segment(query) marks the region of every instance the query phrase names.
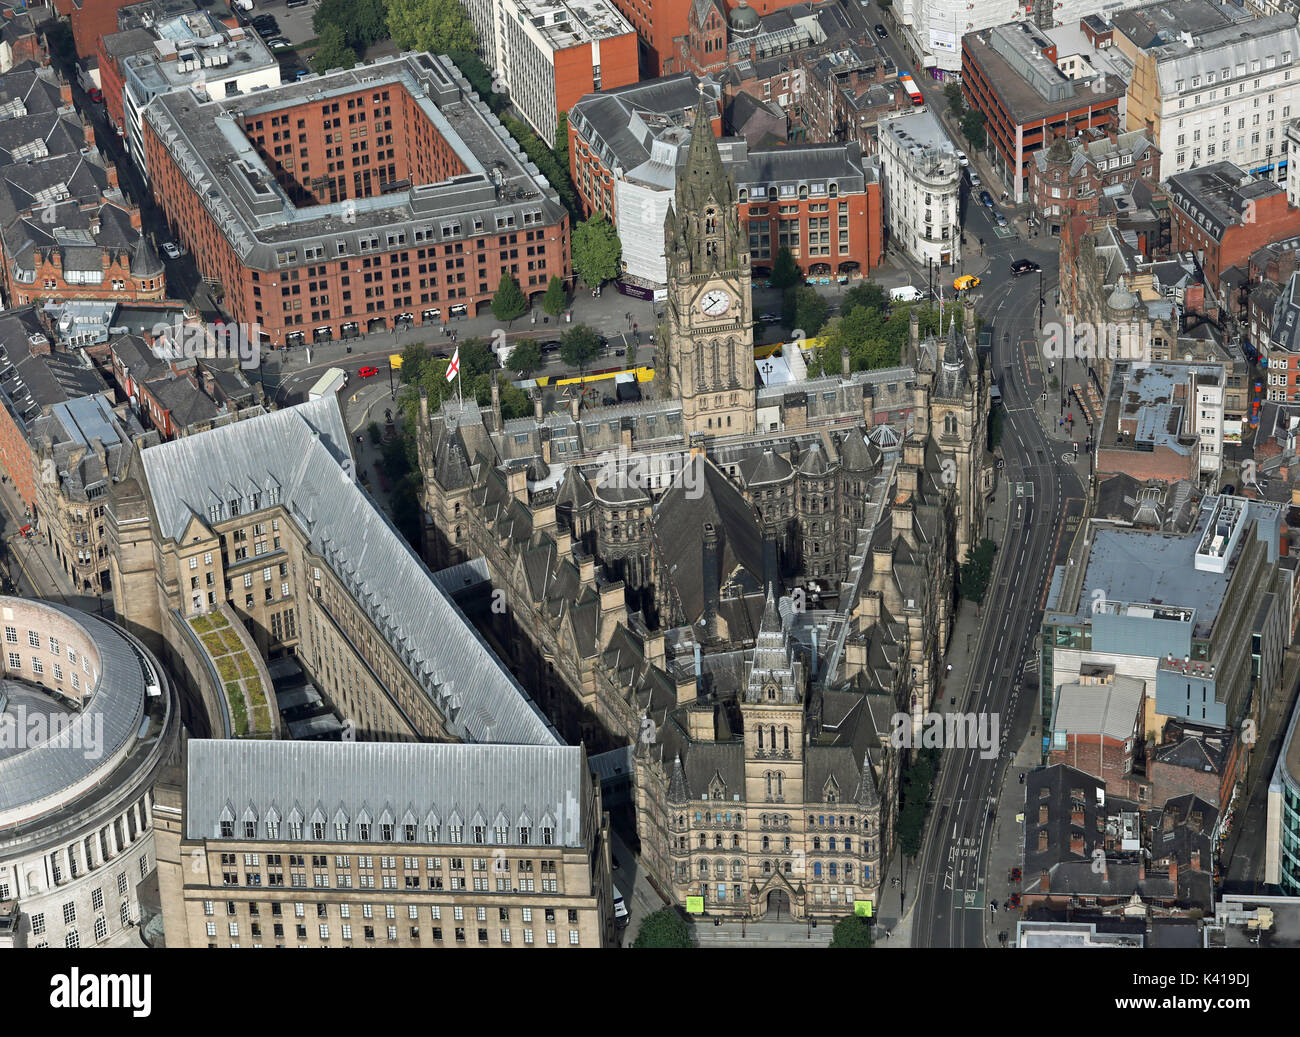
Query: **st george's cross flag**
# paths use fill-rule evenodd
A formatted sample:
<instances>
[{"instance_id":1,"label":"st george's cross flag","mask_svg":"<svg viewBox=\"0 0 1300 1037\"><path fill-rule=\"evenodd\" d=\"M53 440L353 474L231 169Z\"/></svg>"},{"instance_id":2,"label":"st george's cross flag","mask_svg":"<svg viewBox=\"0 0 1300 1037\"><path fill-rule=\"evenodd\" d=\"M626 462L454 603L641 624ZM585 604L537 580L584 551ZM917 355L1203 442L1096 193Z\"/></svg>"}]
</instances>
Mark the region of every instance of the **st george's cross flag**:
<instances>
[{"instance_id":1,"label":"st george's cross flag","mask_svg":"<svg viewBox=\"0 0 1300 1037\"><path fill-rule=\"evenodd\" d=\"M459 374L459 350L458 346L446 371L446 379L449 381L453 380Z\"/></svg>"}]
</instances>

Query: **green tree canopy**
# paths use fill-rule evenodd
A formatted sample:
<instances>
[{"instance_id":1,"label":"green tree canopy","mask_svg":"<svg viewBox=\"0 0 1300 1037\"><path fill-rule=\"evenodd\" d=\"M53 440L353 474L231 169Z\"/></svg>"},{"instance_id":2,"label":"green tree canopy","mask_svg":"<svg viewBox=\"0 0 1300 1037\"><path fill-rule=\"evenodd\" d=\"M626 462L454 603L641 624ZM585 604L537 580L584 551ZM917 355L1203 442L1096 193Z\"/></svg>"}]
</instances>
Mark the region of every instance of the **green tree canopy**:
<instances>
[{"instance_id":1,"label":"green tree canopy","mask_svg":"<svg viewBox=\"0 0 1300 1037\"><path fill-rule=\"evenodd\" d=\"M357 64L357 55L347 43L344 30L337 25L329 24L319 33L317 47L310 61L313 70L319 74L335 68L350 69Z\"/></svg>"},{"instance_id":2,"label":"green tree canopy","mask_svg":"<svg viewBox=\"0 0 1300 1037\"><path fill-rule=\"evenodd\" d=\"M802 331L806 337L816 336L825 325L829 308L827 301L811 286L801 285L786 290L784 304L784 323L793 331Z\"/></svg>"},{"instance_id":3,"label":"green tree canopy","mask_svg":"<svg viewBox=\"0 0 1300 1037\"><path fill-rule=\"evenodd\" d=\"M500 113L507 105L508 99L504 93L493 90L493 77L491 72L476 54L472 52L452 49L447 51L448 55L466 78L471 86L494 113Z\"/></svg>"},{"instance_id":4,"label":"green tree canopy","mask_svg":"<svg viewBox=\"0 0 1300 1037\"><path fill-rule=\"evenodd\" d=\"M868 948L872 946L871 926L866 919L852 914L839 920L834 926L832 940L829 946L833 948Z\"/></svg>"},{"instance_id":5,"label":"green tree canopy","mask_svg":"<svg viewBox=\"0 0 1300 1037\"><path fill-rule=\"evenodd\" d=\"M632 946L636 948L690 948L692 944L689 925L672 908L663 908L647 916L643 919L637 936Z\"/></svg>"},{"instance_id":6,"label":"green tree canopy","mask_svg":"<svg viewBox=\"0 0 1300 1037\"><path fill-rule=\"evenodd\" d=\"M536 164L541 172L556 189L562 202L569 211L573 221L577 221L579 212L577 197L570 177L568 165L560 161L553 149L545 144L525 123L508 115L499 115L501 123L513 137L530 160Z\"/></svg>"},{"instance_id":7,"label":"green tree canopy","mask_svg":"<svg viewBox=\"0 0 1300 1037\"><path fill-rule=\"evenodd\" d=\"M964 106L964 101L960 86L955 83L951 83L944 87L944 94L948 101L951 111L955 114L960 114Z\"/></svg>"},{"instance_id":8,"label":"green tree canopy","mask_svg":"<svg viewBox=\"0 0 1300 1037\"><path fill-rule=\"evenodd\" d=\"M791 251L788 247L782 245L779 249L774 263L770 280L772 287L784 290L800 284L804 281L804 276Z\"/></svg>"},{"instance_id":9,"label":"green tree canopy","mask_svg":"<svg viewBox=\"0 0 1300 1037\"><path fill-rule=\"evenodd\" d=\"M847 291L844 295L841 305L841 312L846 313L858 307L866 307L884 312L888 308L889 298L884 288L875 282L863 280Z\"/></svg>"},{"instance_id":10,"label":"green tree canopy","mask_svg":"<svg viewBox=\"0 0 1300 1037\"><path fill-rule=\"evenodd\" d=\"M620 270L621 244L613 226L599 213L575 226L572 237L572 265L575 272L585 283L594 288L616 278Z\"/></svg>"},{"instance_id":11,"label":"green tree canopy","mask_svg":"<svg viewBox=\"0 0 1300 1037\"><path fill-rule=\"evenodd\" d=\"M542 301L542 309L551 316L557 316L562 313L567 303L567 294L562 280L556 275L552 275Z\"/></svg>"},{"instance_id":12,"label":"green tree canopy","mask_svg":"<svg viewBox=\"0 0 1300 1037\"><path fill-rule=\"evenodd\" d=\"M561 358L566 364L584 371L592 359L599 355L603 342L594 330L585 325L580 324L572 327L561 338L560 352Z\"/></svg>"},{"instance_id":13,"label":"green tree canopy","mask_svg":"<svg viewBox=\"0 0 1300 1037\"><path fill-rule=\"evenodd\" d=\"M352 48L364 48L388 36L387 15L383 0L321 0L313 16L312 25L318 36L323 36L327 26L336 26L341 29L348 46Z\"/></svg>"},{"instance_id":14,"label":"green tree canopy","mask_svg":"<svg viewBox=\"0 0 1300 1037\"><path fill-rule=\"evenodd\" d=\"M387 0L387 28L395 44L402 50L429 51L440 54L452 50L472 52L477 45L477 35L465 9L457 0Z\"/></svg>"},{"instance_id":15,"label":"green tree canopy","mask_svg":"<svg viewBox=\"0 0 1300 1037\"><path fill-rule=\"evenodd\" d=\"M516 279L511 274L506 274L500 280L491 304L492 313L498 320L510 321L520 316L528 310L528 303Z\"/></svg>"},{"instance_id":16,"label":"green tree canopy","mask_svg":"<svg viewBox=\"0 0 1300 1037\"><path fill-rule=\"evenodd\" d=\"M977 150L984 148L986 143L986 133L984 128L985 118L984 114L974 109L970 109L962 116L961 125L962 132L973 148Z\"/></svg>"},{"instance_id":17,"label":"green tree canopy","mask_svg":"<svg viewBox=\"0 0 1300 1037\"><path fill-rule=\"evenodd\" d=\"M524 377L528 377L542 366L542 359L540 347L534 339L524 339L517 343L508 356L506 365L510 370L517 371Z\"/></svg>"},{"instance_id":18,"label":"green tree canopy","mask_svg":"<svg viewBox=\"0 0 1300 1037\"><path fill-rule=\"evenodd\" d=\"M992 575L996 544L991 539L982 539L976 547L969 553L967 562L959 567L959 587L962 597L977 604L982 602Z\"/></svg>"}]
</instances>

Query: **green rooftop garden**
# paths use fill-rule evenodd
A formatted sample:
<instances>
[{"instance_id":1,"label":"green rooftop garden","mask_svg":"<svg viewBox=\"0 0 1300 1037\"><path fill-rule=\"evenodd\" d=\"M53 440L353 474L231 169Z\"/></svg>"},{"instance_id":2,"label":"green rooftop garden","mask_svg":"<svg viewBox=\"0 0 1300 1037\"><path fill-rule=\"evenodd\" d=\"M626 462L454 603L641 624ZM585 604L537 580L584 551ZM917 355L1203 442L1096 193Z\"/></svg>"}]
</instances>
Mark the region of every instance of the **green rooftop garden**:
<instances>
[{"instance_id":1,"label":"green rooftop garden","mask_svg":"<svg viewBox=\"0 0 1300 1037\"><path fill-rule=\"evenodd\" d=\"M204 616L192 617L189 621L211 659L220 677L236 738L270 738L273 732L271 708L256 662L242 643L237 632L222 613L215 613Z\"/></svg>"}]
</instances>

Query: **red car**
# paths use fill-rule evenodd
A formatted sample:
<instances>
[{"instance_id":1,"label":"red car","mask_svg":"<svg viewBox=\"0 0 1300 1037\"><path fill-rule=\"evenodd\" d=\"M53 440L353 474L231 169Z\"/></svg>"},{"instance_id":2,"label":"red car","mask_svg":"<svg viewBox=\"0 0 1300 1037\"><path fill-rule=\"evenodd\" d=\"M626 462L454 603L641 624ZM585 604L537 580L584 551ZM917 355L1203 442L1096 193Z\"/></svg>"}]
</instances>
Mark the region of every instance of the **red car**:
<instances>
[{"instance_id":1,"label":"red car","mask_svg":"<svg viewBox=\"0 0 1300 1037\"><path fill-rule=\"evenodd\" d=\"M87 91L87 95L92 102L99 103L103 103L103 94L101 88L93 87Z\"/></svg>"},{"instance_id":2,"label":"red car","mask_svg":"<svg viewBox=\"0 0 1300 1037\"><path fill-rule=\"evenodd\" d=\"M358 374L360 378L368 378L376 375L378 372L377 368L370 366L366 366L359 369Z\"/></svg>"}]
</instances>

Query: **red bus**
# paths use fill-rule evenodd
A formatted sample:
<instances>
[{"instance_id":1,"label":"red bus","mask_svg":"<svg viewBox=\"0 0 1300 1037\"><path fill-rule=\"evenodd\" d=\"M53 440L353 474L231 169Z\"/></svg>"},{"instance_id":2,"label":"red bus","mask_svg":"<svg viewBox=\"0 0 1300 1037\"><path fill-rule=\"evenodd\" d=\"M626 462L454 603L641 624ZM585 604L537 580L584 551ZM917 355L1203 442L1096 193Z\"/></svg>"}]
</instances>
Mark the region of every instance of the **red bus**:
<instances>
[{"instance_id":1,"label":"red bus","mask_svg":"<svg viewBox=\"0 0 1300 1037\"><path fill-rule=\"evenodd\" d=\"M924 101L923 97L910 74L905 73L899 76L899 81L915 105L921 105Z\"/></svg>"}]
</instances>

